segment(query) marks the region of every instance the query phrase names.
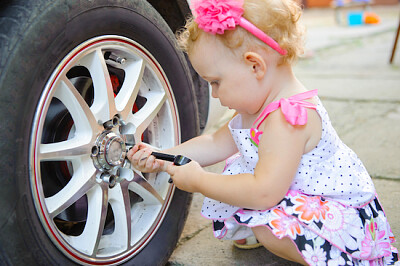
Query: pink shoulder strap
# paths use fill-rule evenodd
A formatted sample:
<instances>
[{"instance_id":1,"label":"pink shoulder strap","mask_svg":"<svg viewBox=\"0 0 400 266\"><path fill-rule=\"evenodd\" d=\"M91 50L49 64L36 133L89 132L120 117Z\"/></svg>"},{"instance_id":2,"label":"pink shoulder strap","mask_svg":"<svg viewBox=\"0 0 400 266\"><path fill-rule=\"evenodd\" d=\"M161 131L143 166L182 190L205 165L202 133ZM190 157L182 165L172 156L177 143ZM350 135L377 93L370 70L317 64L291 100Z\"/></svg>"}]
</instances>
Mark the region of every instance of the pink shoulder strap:
<instances>
[{"instance_id":1,"label":"pink shoulder strap","mask_svg":"<svg viewBox=\"0 0 400 266\"><path fill-rule=\"evenodd\" d=\"M260 126L264 121L270 113L276 110L280 107L282 112L289 123L293 125L302 125L306 124L307 120L307 112L306 108L316 109L316 105L303 100L311 98L317 95L318 90L312 90L308 91L294 95L288 98L283 98L278 101L273 102L268 105L257 118L254 123L256 129L258 130Z\"/></svg>"}]
</instances>

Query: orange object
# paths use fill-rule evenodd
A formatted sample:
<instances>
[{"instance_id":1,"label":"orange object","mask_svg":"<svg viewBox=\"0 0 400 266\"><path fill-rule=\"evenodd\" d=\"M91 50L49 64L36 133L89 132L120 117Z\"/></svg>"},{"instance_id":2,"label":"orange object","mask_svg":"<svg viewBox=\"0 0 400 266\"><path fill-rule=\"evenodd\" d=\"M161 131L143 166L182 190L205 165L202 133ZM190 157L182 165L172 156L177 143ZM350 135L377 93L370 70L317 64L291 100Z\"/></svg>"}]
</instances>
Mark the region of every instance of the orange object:
<instances>
[{"instance_id":1,"label":"orange object","mask_svg":"<svg viewBox=\"0 0 400 266\"><path fill-rule=\"evenodd\" d=\"M380 23L380 19L378 15L372 12L365 12L364 15L364 23L367 24L376 24Z\"/></svg>"}]
</instances>

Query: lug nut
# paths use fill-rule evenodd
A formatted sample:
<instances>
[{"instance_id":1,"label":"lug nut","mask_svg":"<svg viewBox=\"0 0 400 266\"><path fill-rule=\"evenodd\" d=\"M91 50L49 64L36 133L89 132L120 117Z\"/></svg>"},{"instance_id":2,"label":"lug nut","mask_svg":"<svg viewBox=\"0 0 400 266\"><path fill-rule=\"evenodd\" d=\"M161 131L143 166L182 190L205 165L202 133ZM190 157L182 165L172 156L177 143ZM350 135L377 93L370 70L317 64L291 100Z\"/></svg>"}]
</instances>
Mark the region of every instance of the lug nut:
<instances>
[{"instance_id":1,"label":"lug nut","mask_svg":"<svg viewBox=\"0 0 400 266\"><path fill-rule=\"evenodd\" d=\"M113 124L112 120L111 120L104 122L103 125L105 129L112 129L113 128Z\"/></svg>"},{"instance_id":2,"label":"lug nut","mask_svg":"<svg viewBox=\"0 0 400 266\"><path fill-rule=\"evenodd\" d=\"M118 115L115 115L112 120L113 126L115 127L120 125L120 120Z\"/></svg>"},{"instance_id":3,"label":"lug nut","mask_svg":"<svg viewBox=\"0 0 400 266\"><path fill-rule=\"evenodd\" d=\"M107 121L103 123L104 128L107 129L112 129L112 128L120 125L120 119L118 115L115 115L112 119Z\"/></svg>"},{"instance_id":4,"label":"lug nut","mask_svg":"<svg viewBox=\"0 0 400 266\"><path fill-rule=\"evenodd\" d=\"M108 183L109 187L109 188L113 188L116 185L117 181L117 177L114 175L108 173L104 173L101 175L101 179L105 182Z\"/></svg>"},{"instance_id":5,"label":"lug nut","mask_svg":"<svg viewBox=\"0 0 400 266\"><path fill-rule=\"evenodd\" d=\"M125 134L124 136L123 134L124 140L126 145L133 146L135 145L135 139L133 134Z\"/></svg>"}]
</instances>

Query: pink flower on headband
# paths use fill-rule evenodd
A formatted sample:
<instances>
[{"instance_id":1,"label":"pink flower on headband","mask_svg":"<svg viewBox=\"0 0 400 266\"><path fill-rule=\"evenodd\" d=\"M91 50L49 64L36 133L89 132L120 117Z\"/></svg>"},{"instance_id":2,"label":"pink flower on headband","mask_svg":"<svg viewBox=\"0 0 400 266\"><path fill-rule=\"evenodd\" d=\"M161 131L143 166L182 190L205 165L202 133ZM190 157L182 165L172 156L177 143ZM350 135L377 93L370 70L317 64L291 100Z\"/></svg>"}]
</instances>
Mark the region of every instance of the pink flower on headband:
<instances>
[{"instance_id":1,"label":"pink flower on headband","mask_svg":"<svg viewBox=\"0 0 400 266\"><path fill-rule=\"evenodd\" d=\"M287 51L281 47L277 42L249 21L242 17L243 11L243 0L193 0L192 6L192 10L195 16L195 21L202 30L214 34L223 34L225 30L229 30L233 29L238 25L242 27L258 38L282 55L287 54Z\"/></svg>"},{"instance_id":2,"label":"pink flower on headband","mask_svg":"<svg viewBox=\"0 0 400 266\"><path fill-rule=\"evenodd\" d=\"M240 20L243 13L243 0L199 0L197 1L193 1L192 10L195 15L195 22L200 26L198 27L202 29L207 32L214 34L223 34L225 30L234 29L236 25L240 23Z\"/></svg>"}]
</instances>

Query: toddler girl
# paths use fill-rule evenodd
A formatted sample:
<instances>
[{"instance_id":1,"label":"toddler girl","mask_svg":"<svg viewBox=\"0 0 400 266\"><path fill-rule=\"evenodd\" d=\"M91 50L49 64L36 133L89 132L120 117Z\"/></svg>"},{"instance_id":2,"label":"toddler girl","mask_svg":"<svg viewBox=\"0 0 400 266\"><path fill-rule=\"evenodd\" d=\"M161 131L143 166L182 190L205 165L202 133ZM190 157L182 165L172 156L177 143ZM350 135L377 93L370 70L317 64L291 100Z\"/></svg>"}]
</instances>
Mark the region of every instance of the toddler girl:
<instances>
[{"instance_id":1,"label":"toddler girl","mask_svg":"<svg viewBox=\"0 0 400 266\"><path fill-rule=\"evenodd\" d=\"M342 143L332 126L327 113L317 96L317 90L308 91L294 76L291 65L302 51L303 32L298 23L301 11L297 4L290 0L243 0L201 0L192 2L194 18L189 20L184 31L179 36L180 43L188 55L194 68L212 87L212 96L218 98L222 105L235 110L236 114L231 121L212 134L199 136L165 152L184 155L194 160L183 166L174 166L155 159L149 147L142 143L135 146L128 152L128 157L136 169L144 172L167 171L178 188L190 192L199 192L206 196L202 210L202 216L213 220L214 234L219 239L243 239L254 234L260 243L273 253L286 259L306 265L392 265L398 260L395 248L391 246L394 238L384 212L377 198L372 181L365 168L353 151ZM229 157L223 175L207 172L202 167L214 164Z\"/></svg>"}]
</instances>

